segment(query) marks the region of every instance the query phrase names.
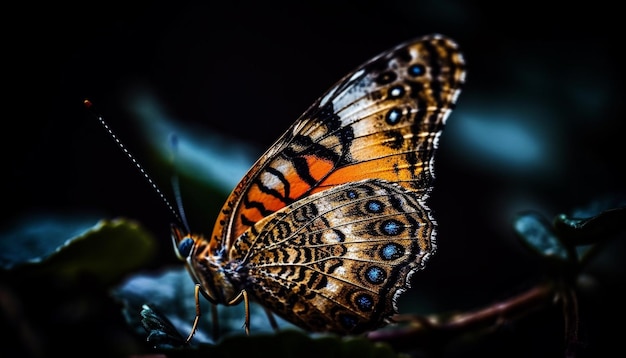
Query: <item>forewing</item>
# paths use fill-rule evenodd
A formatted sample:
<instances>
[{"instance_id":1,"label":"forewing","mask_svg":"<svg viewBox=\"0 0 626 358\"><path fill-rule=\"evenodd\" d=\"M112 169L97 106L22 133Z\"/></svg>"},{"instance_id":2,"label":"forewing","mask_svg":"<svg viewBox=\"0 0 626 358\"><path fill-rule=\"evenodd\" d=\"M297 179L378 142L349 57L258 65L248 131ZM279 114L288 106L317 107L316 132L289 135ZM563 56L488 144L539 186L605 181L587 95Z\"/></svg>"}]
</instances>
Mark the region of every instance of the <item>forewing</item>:
<instances>
[{"instance_id":1,"label":"forewing","mask_svg":"<svg viewBox=\"0 0 626 358\"><path fill-rule=\"evenodd\" d=\"M342 79L304 113L256 163L231 194L217 220L211 239L228 248L235 239L256 222L288 205L314 193L346 183L371 178L376 178L398 183L409 190L425 195L430 191L433 177L433 156L438 136L455 102L465 77L463 57L454 41L440 35L432 35L402 44L370 60Z\"/></svg>"}]
</instances>

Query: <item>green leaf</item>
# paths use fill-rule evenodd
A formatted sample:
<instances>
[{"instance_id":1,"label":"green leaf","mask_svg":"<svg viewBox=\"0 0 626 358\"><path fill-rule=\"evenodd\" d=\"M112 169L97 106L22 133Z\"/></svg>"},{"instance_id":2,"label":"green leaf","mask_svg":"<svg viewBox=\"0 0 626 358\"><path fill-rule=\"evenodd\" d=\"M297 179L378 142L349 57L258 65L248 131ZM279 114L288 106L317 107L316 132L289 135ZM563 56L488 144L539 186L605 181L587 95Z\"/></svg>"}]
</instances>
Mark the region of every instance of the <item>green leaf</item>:
<instances>
[{"instance_id":1,"label":"green leaf","mask_svg":"<svg viewBox=\"0 0 626 358\"><path fill-rule=\"evenodd\" d=\"M110 284L118 281L130 272L144 266L153 256L156 249L154 238L135 222L123 219L97 221L93 218L51 216L26 217L2 236L0 247L2 268L22 274L52 275L74 281L79 276L88 275L104 284Z\"/></svg>"},{"instance_id":2,"label":"green leaf","mask_svg":"<svg viewBox=\"0 0 626 358\"><path fill-rule=\"evenodd\" d=\"M569 262L572 258L568 249L555 234L552 229L550 223L537 213L533 212L525 212L515 216L513 226L515 231L525 245L533 251L544 257L558 261L565 262Z\"/></svg>"},{"instance_id":3,"label":"green leaf","mask_svg":"<svg viewBox=\"0 0 626 358\"><path fill-rule=\"evenodd\" d=\"M53 254L70 241L74 237L81 236L97 224L99 218L87 216L62 216L54 215L34 214L29 216L25 216L16 221L12 226L0 234L0 267L8 271L18 265L39 263Z\"/></svg>"}]
</instances>

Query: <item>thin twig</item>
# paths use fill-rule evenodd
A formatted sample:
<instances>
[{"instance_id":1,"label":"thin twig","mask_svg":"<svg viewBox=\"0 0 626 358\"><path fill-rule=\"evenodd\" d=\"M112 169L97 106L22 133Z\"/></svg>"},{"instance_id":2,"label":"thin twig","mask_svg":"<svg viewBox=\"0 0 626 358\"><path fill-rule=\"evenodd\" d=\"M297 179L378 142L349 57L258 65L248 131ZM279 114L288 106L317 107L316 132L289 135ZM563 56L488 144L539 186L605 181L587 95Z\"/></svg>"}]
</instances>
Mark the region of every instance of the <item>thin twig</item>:
<instances>
[{"instance_id":1,"label":"thin twig","mask_svg":"<svg viewBox=\"0 0 626 358\"><path fill-rule=\"evenodd\" d=\"M560 296L555 286L550 283L541 283L507 300L494 303L485 308L475 311L457 314L445 318L441 315L427 316L421 316L406 314L401 314L394 317L395 322L407 324L396 328L373 331L368 334L369 339L375 341L384 341L396 347L425 347L444 344L455 338L467 333L474 332L481 329L499 326L503 322L509 321L553 304L557 301Z\"/></svg>"}]
</instances>

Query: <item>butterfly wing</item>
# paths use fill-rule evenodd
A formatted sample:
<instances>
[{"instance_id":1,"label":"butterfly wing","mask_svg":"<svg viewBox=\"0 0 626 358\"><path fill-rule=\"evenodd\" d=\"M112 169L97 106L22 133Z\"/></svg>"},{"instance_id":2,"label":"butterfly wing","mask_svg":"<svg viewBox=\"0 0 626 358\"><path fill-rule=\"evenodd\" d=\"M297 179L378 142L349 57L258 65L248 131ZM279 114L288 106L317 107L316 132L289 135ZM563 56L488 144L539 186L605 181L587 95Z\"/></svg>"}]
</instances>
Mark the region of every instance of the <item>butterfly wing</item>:
<instances>
[{"instance_id":1,"label":"butterfly wing","mask_svg":"<svg viewBox=\"0 0 626 358\"><path fill-rule=\"evenodd\" d=\"M229 280L250 293L272 311L302 328L312 331L328 331L343 334L358 333L376 328L396 311L396 297L408 287L412 272L421 267L434 249L434 243L431 239L434 229L434 223L426 206L414 193L399 185L378 179L368 179L358 182L351 182L304 198L259 221L236 240L231 257L237 265L228 269L234 273Z\"/></svg>"},{"instance_id":2,"label":"butterfly wing","mask_svg":"<svg viewBox=\"0 0 626 358\"><path fill-rule=\"evenodd\" d=\"M277 211L312 194L343 184L370 178L377 178L396 183L425 197L430 190L433 177L433 154L439 134L455 102L465 77L463 57L454 41L440 35L430 35L398 46L370 60L342 79L304 113L255 164L230 195L217 219L211 239L211 246L230 248L235 240L255 223Z\"/></svg>"}]
</instances>

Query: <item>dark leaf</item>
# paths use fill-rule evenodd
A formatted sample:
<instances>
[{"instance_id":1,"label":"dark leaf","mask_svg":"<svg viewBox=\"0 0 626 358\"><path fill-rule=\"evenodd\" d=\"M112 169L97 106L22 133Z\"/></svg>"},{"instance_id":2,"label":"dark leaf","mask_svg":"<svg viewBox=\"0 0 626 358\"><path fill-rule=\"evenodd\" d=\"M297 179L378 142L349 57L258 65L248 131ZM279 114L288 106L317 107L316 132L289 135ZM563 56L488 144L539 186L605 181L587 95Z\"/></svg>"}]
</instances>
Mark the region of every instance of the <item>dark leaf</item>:
<instances>
[{"instance_id":1,"label":"dark leaf","mask_svg":"<svg viewBox=\"0 0 626 358\"><path fill-rule=\"evenodd\" d=\"M626 207L620 207L605 210L595 215L584 217L561 214L556 217L554 221L554 225L555 229L563 239L576 245L585 245L598 243L622 231L626 230Z\"/></svg>"},{"instance_id":2,"label":"dark leaf","mask_svg":"<svg viewBox=\"0 0 626 358\"><path fill-rule=\"evenodd\" d=\"M194 294L194 283L186 270L182 266L171 268L159 273L149 274L139 274L131 277L113 291L113 295L124 304L124 313L129 324L134 331L140 334L147 335L141 322L141 313L144 305L148 304L166 317L180 334L185 337L191 330L196 313L196 304ZM217 307L220 336L245 334L243 326L245 319L244 304L229 307L221 305ZM207 343L215 343L216 341L213 336L213 322L210 303L200 295L199 299L201 315L197 330L190 344ZM252 334L273 332L265 311L258 304L250 303L250 330ZM294 326L279 318L275 317L280 328L293 328Z\"/></svg>"},{"instance_id":3,"label":"dark leaf","mask_svg":"<svg viewBox=\"0 0 626 358\"><path fill-rule=\"evenodd\" d=\"M171 322L157 310L147 304L143 304L141 312L141 323L148 334L147 341L153 345L154 347L159 349L180 347L186 345L185 338L181 336Z\"/></svg>"},{"instance_id":4,"label":"dark leaf","mask_svg":"<svg viewBox=\"0 0 626 358\"><path fill-rule=\"evenodd\" d=\"M97 221L92 218L48 216L38 216L24 219L3 235L0 241L0 260L5 270L18 270L22 274L52 275L70 280L82 275L90 275L105 284L116 282L129 273L145 264L153 255L156 247L152 237L135 222L123 219Z\"/></svg>"},{"instance_id":5,"label":"dark leaf","mask_svg":"<svg viewBox=\"0 0 626 358\"><path fill-rule=\"evenodd\" d=\"M559 239L552 230L550 223L537 213L533 212L525 212L516 216L513 225L515 231L521 239L524 244L533 251L544 257L554 259L558 261L569 262L572 258L568 249Z\"/></svg>"},{"instance_id":6,"label":"dark leaf","mask_svg":"<svg viewBox=\"0 0 626 358\"><path fill-rule=\"evenodd\" d=\"M274 334L257 334L249 336L241 335L227 337L218 345L212 345L204 344L191 348L160 350L170 357L253 357L257 358L266 357L271 358L294 357L329 357L390 358L399 356L388 345L380 343L374 343L363 337L353 337L343 338L335 336L322 336L314 337L302 331L288 329Z\"/></svg>"}]
</instances>

